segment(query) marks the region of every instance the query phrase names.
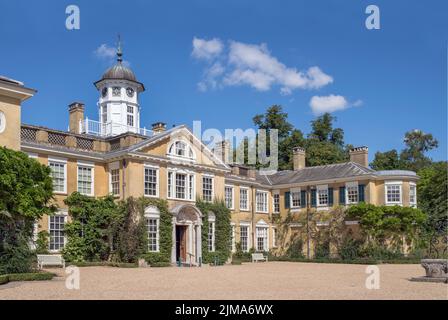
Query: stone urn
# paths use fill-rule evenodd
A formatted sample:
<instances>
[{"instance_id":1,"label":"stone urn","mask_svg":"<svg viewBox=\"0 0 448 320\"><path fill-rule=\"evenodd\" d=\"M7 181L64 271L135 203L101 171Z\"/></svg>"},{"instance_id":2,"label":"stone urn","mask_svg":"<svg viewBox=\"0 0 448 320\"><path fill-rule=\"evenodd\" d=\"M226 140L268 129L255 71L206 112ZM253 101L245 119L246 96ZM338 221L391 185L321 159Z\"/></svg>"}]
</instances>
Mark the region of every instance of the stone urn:
<instances>
[{"instance_id":1,"label":"stone urn","mask_svg":"<svg viewBox=\"0 0 448 320\"><path fill-rule=\"evenodd\" d=\"M448 260L444 259L422 259L421 261L421 265L422 265L426 272L426 277L437 278L447 277L448 275Z\"/></svg>"},{"instance_id":2,"label":"stone urn","mask_svg":"<svg viewBox=\"0 0 448 320\"><path fill-rule=\"evenodd\" d=\"M421 262L422 267L425 269L426 275L421 277L412 278L411 281L434 282L441 282L448 283L448 259L422 259Z\"/></svg>"}]
</instances>

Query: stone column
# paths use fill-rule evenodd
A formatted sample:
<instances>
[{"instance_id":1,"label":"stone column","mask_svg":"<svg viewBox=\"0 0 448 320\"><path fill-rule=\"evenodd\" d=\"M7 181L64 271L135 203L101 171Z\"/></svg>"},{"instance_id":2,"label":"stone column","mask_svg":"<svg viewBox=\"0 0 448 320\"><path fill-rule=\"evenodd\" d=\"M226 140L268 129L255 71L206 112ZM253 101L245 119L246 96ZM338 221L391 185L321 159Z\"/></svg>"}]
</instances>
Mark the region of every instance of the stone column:
<instances>
[{"instance_id":1,"label":"stone column","mask_svg":"<svg viewBox=\"0 0 448 320\"><path fill-rule=\"evenodd\" d=\"M202 264L202 235L201 226L199 223L196 227L196 242L197 250L196 257L196 261L199 265L200 260Z\"/></svg>"}]
</instances>

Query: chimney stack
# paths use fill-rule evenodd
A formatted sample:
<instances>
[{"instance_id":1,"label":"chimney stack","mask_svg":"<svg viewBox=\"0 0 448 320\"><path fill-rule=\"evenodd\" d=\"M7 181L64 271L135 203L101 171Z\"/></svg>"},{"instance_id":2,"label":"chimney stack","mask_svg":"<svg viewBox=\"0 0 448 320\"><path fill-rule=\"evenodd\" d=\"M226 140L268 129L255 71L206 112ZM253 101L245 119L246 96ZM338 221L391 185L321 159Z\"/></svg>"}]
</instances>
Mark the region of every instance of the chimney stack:
<instances>
[{"instance_id":1,"label":"chimney stack","mask_svg":"<svg viewBox=\"0 0 448 320\"><path fill-rule=\"evenodd\" d=\"M85 119L84 118L84 103L80 102L74 102L69 105L69 131L73 133L77 133L77 134L81 133L80 128L80 121Z\"/></svg>"},{"instance_id":2,"label":"chimney stack","mask_svg":"<svg viewBox=\"0 0 448 320\"><path fill-rule=\"evenodd\" d=\"M213 150L215 156L222 160L225 164L229 164L233 163L232 158L230 147L230 143L228 140L224 140L217 143L216 144L214 149Z\"/></svg>"},{"instance_id":3,"label":"chimney stack","mask_svg":"<svg viewBox=\"0 0 448 320\"><path fill-rule=\"evenodd\" d=\"M360 146L362 147L356 147L349 150L350 160L352 162L357 163L363 166L367 167L368 165L368 147L364 146Z\"/></svg>"},{"instance_id":4,"label":"chimney stack","mask_svg":"<svg viewBox=\"0 0 448 320\"><path fill-rule=\"evenodd\" d=\"M152 130L154 133L155 134L161 133L165 131L166 131L166 123L161 122L157 122L152 124Z\"/></svg>"},{"instance_id":5,"label":"chimney stack","mask_svg":"<svg viewBox=\"0 0 448 320\"><path fill-rule=\"evenodd\" d=\"M293 167L294 171L296 171L305 168L306 165L305 162L306 153L304 148L299 147L295 147L294 149L293 147Z\"/></svg>"}]
</instances>

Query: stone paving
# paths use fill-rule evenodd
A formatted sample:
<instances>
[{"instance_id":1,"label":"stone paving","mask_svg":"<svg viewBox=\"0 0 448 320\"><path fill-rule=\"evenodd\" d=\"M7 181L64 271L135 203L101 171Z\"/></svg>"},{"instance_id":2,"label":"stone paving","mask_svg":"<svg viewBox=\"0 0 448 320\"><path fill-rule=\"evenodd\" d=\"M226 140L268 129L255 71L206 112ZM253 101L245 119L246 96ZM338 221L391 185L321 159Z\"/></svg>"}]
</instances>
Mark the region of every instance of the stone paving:
<instances>
[{"instance_id":1,"label":"stone paving","mask_svg":"<svg viewBox=\"0 0 448 320\"><path fill-rule=\"evenodd\" d=\"M167 268L143 268L135 269L104 267L80 267L80 290L68 290L65 285L65 274L62 269L49 269L49 271L56 272L59 276L50 281L22 282L13 282L0 286L0 299L175 299L265 299L269 300L282 299L439 299L448 300L448 285L441 283L410 282L410 278L424 274L424 269L419 265L379 265L380 275L380 289L366 289L366 265L323 264L284 262L263 263L222 266L218 267L186 268L171 267Z\"/></svg>"}]
</instances>

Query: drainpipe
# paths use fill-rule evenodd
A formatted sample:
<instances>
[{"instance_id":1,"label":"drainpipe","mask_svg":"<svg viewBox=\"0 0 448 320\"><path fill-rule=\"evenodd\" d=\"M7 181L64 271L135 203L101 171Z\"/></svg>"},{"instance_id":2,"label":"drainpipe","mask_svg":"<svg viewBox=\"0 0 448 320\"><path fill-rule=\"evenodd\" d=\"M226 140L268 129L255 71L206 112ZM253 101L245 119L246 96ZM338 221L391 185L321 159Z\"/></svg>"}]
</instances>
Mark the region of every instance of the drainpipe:
<instances>
[{"instance_id":1,"label":"drainpipe","mask_svg":"<svg viewBox=\"0 0 448 320\"><path fill-rule=\"evenodd\" d=\"M311 198L311 190L310 186L307 186L306 206L307 224L306 226L307 230L307 259L310 259L310 233L309 222L310 218Z\"/></svg>"},{"instance_id":2,"label":"drainpipe","mask_svg":"<svg viewBox=\"0 0 448 320\"><path fill-rule=\"evenodd\" d=\"M122 175L123 177L122 192L122 196L123 200L125 200L126 184L126 172L127 164L126 159L123 159L122 161L123 171Z\"/></svg>"},{"instance_id":3,"label":"drainpipe","mask_svg":"<svg viewBox=\"0 0 448 320\"><path fill-rule=\"evenodd\" d=\"M256 251L256 247L255 230L255 213L256 207L255 209L256 203L256 190L257 189L253 188L252 193L252 201L251 220L252 225L251 232L251 239L252 237L251 245L253 249L254 247L254 251ZM250 251L250 248L249 249Z\"/></svg>"}]
</instances>

